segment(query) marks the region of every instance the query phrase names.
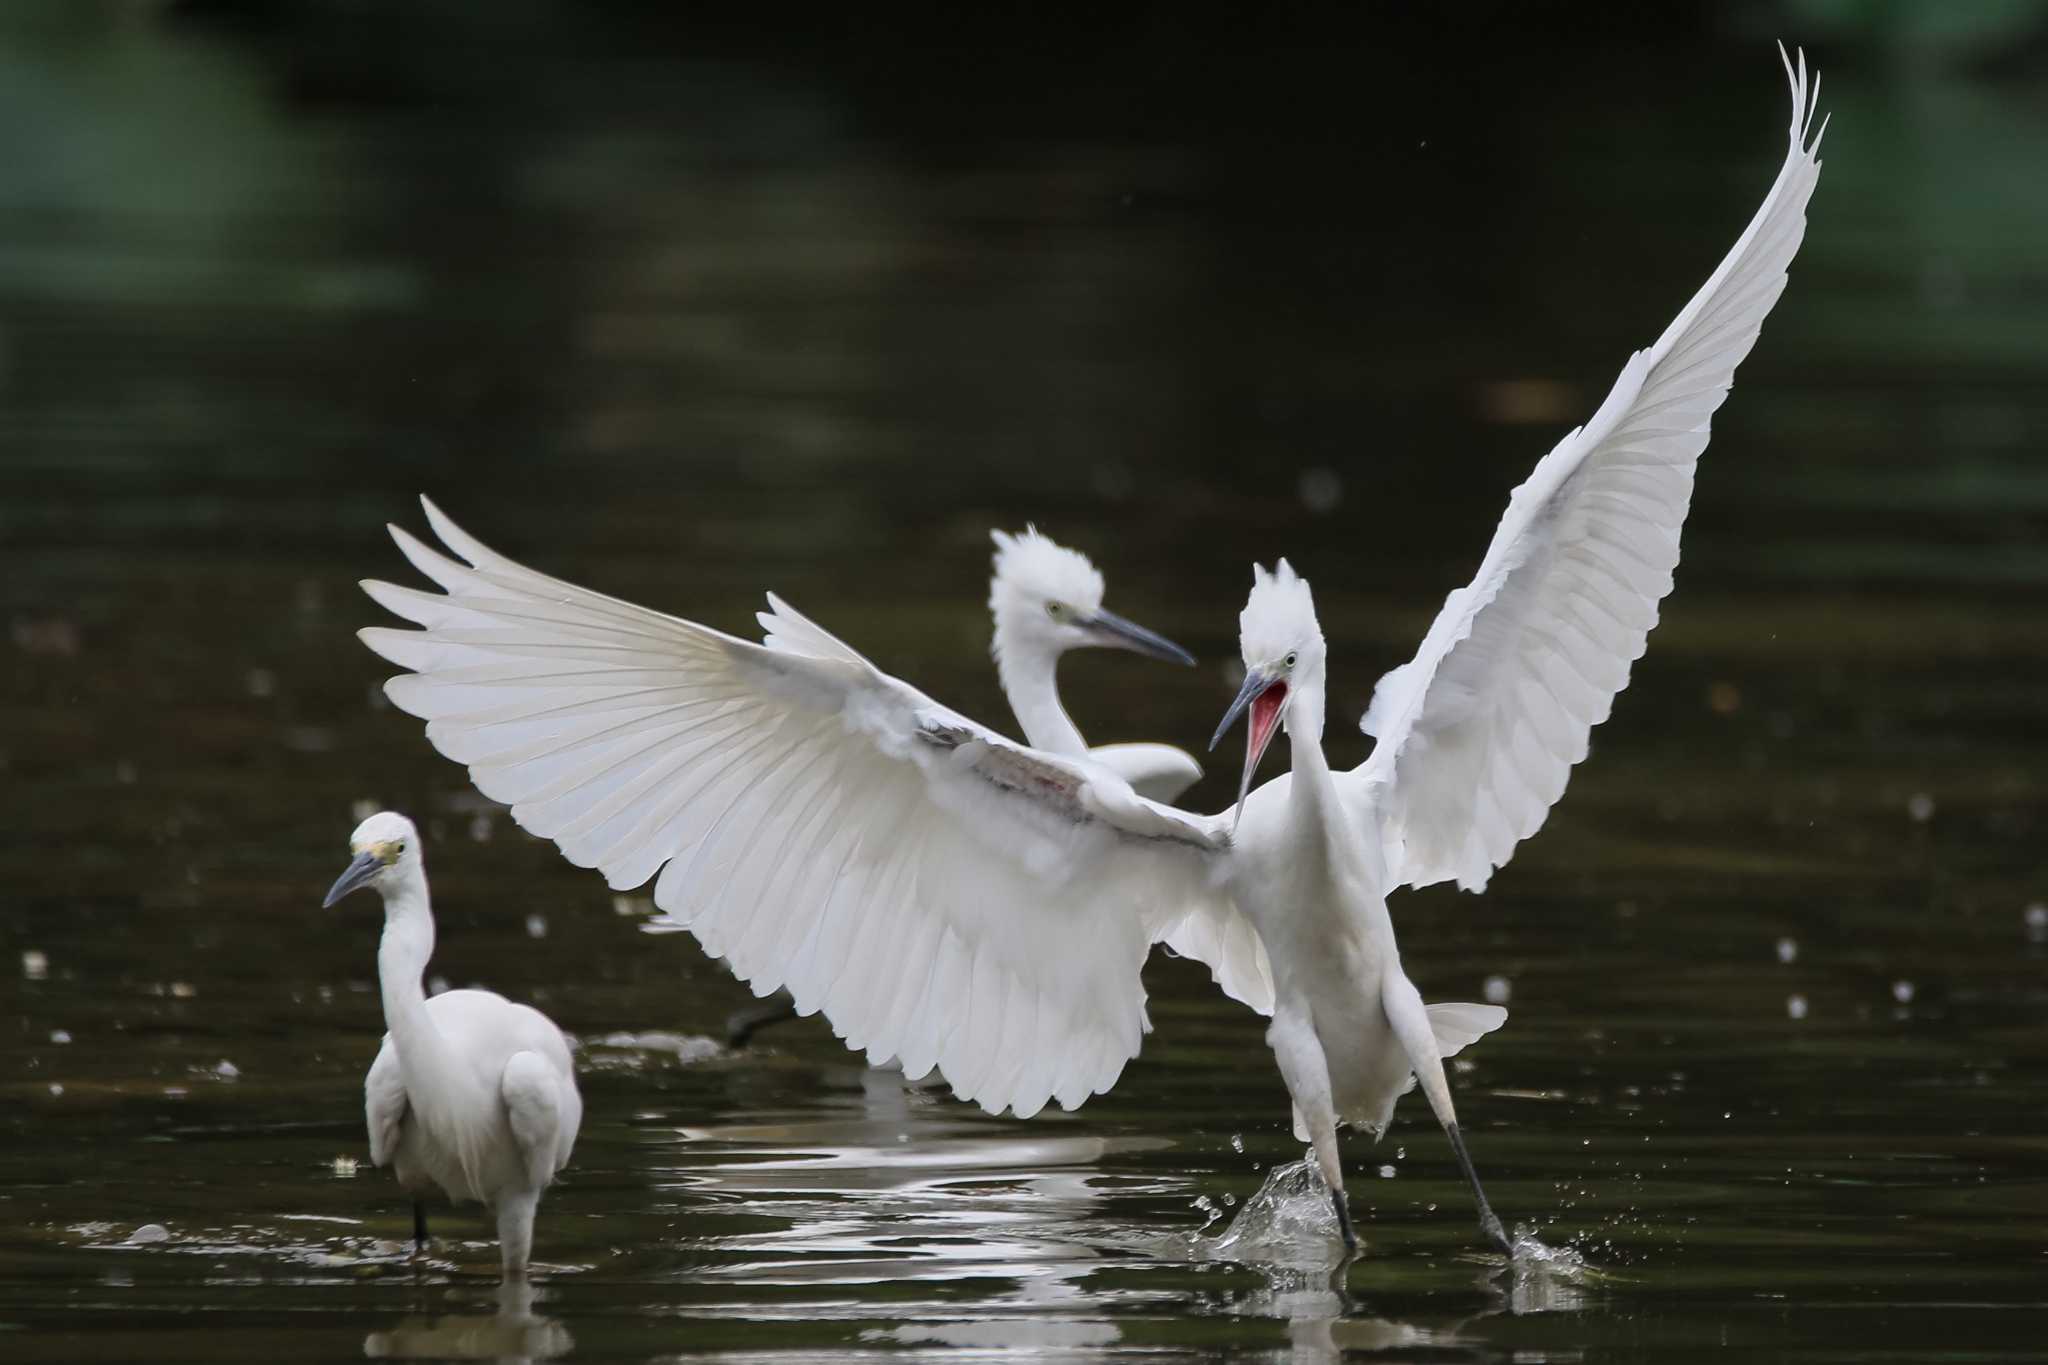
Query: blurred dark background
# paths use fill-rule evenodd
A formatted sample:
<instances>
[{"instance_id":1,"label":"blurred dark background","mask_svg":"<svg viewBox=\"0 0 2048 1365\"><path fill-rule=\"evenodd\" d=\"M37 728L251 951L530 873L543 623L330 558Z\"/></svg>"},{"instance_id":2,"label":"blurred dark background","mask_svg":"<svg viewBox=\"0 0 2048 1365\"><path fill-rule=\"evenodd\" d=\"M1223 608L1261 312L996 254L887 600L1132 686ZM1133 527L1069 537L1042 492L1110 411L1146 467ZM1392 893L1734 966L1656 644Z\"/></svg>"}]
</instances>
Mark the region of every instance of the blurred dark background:
<instances>
[{"instance_id":1,"label":"blurred dark background","mask_svg":"<svg viewBox=\"0 0 2048 1365\"><path fill-rule=\"evenodd\" d=\"M567 1028L711 1028L742 993L683 940L648 941L595 878L518 835L376 690L385 670L351 635L381 616L353 582L409 573L382 531L427 492L484 540L549 572L738 631L770 587L936 697L1008 725L986 656L987 529L1034 521L1106 570L1110 604L1193 647L1198 671L1095 656L1066 665L1069 703L1091 738L1202 743L1225 702L1250 561L1285 554L1313 581L1330 638L1334 757L1361 757L1356 714L1476 562L1512 488L1708 275L1762 198L1786 147L1781 38L1821 69L1826 166L1790 284L1715 424L1665 621L1564 802L1483 900L1433 894L1396 903L1412 968L1434 997L1513 979L1517 1020L1482 1052L1467 1127L1515 1124L1526 1174L1570 1160L1594 1115L1529 1108L1562 1066L1602 1106L1631 1086L1678 1132L1748 1114L1748 1154L1776 1173L1779 1140L1844 1123L1954 1157L1943 1135L2038 1113L2048 641L2048 3L1770 0L1725 3L1134 7L1094 16L1029 5L723 8L583 2L50 0L0 9L0 938L45 963L0 1015L18 1132L172 1124L159 1079L262 1037L348 1142L350 1089L377 1033L367 922L314 912L360 809L400 805L428 826L449 974L555 1002ZM1225 1133L1162 1087L1192 1037L1243 1078L1228 1104L1284 1149L1285 1105L1249 1017L1226 1019L1196 976L1162 963L1147 1058L1093 1121ZM2027 1147L1977 1212L1988 1220L2042 1207L2042 1154ZM1224 759L1190 803L1230 799ZM553 918L544 953L522 925L534 907ZM812 1023L805 1065L840 1055ZM1654 1182L1637 1233L1661 1237Z\"/></svg>"}]
</instances>

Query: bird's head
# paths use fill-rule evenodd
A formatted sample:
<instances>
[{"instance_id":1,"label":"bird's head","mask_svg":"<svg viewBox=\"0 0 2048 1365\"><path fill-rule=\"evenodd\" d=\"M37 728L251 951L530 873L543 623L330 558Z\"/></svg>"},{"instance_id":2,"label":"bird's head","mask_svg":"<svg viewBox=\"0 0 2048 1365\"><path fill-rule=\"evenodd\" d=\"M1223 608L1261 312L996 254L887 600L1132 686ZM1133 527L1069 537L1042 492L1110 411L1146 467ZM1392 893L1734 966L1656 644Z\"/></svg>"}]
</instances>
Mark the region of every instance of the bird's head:
<instances>
[{"instance_id":1,"label":"bird's head","mask_svg":"<svg viewBox=\"0 0 2048 1365\"><path fill-rule=\"evenodd\" d=\"M350 838L352 861L326 894L322 907L330 907L352 892L365 886L374 886L382 896L400 873L420 866L420 855L418 832L408 817L386 810L371 816L359 825Z\"/></svg>"},{"instance_id":2,"label":"bird's head","mask_svg":"<svg viewBox=\"0 0 2048 1365\"><path fill-rule=\"evenodd\" d=\"M1101 647L1126 649L1173 662L1193 665L1194 659L1185 649L1148 629L1103 609L1104 582L1101 574L1086 557L1047 538L1031 526L1020 535L991 531L996 548L989 605L996 622L995 648L999 660L1025 649L1056 656L1072 648Z\"/></svg>"},{"instance_id":3,"label":"bird's head","mask_svg":"<svg viewBox=\"0 0 2048 1365\"><path fill-rule=\"evenodd\" d=\"M1240 618L1241 651L1245 670L1244 682L1210 742L1212 751L1242 713L1249 712L1247 755L1238 798L1241 806L1264 752L1282 724L1309 718L1300 708L1319 706L1325 663L1325 643L1316 618L1310 587L1283 558L1272 573L1255 564L1253 587Z\"/></svg>"}]
</instances>

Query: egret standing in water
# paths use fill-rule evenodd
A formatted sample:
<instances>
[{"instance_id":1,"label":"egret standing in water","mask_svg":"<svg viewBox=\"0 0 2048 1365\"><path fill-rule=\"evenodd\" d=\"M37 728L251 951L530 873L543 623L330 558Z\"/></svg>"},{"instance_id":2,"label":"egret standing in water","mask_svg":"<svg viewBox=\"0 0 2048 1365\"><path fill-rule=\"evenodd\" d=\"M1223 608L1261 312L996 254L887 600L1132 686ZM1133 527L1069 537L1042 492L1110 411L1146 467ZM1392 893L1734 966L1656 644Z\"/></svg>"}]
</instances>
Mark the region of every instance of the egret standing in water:
<instances>
[{"instance_id":1,"label":"egret standing in water","mask_svg":"<svg viewBox=\"0 0 2048 1365\"><path fill-rule=\"evenodd\" d=\"M368 646L402 668L386 692L517 821L623 891L653 879L655 903L762 992L783 985L874 1063L897 1057L911 1077L936 1066L960 1097L1026 1118L1054 1099L1069 1108L1113 1084L1149 1027L1140 972L1153 942L1205 944L1220 979L1255 980L1269 953L1278 1000L1268 1038L1350 1239L1336 1134L1340 1122L1378 1131L1411 1075L1418 1077L1478 1196L1441 1060L1501 1021L1486 1006L1425 1007L1402 969L1384 899L1394 888L1453 879L1475 890L1540 826L1642 651L1679 556L1679 534L1711 420L1784 284L1818 173L1804 60L1792 77L1791 143L1774 185L1734 248L1654 345L1632 357L1594 418L1560 442L1516 492L1474 581L1450 595L1413 660L1381 680L1365 722L1380 744L1359 769L1333 773L1322 754L1323 645L1307 586L1288 570L1260 577L1240 623L1247 684L1224 720L1250 713L1245 788L1275 733L1289 733L1294 768L1211 818L1148 801L1097 761L1021 747L879 670L774 598L766 647L554 580L493 552L429 506L429 521L460 563L400 533L400 547L442 594L368 583L372 597L422 630L365 629ZM1479 1195L1483 1231L1501 1247L1506 1233Z\"/></svg>"},{"instance_id":2,"label":"egret standing in water","mask_svg":"<svg viewBox=\"0 0 2048 1365\"><path fill-rule=\"evenodd\" d=\"M427 999L421 978L434 949L435 931L417 830L409 819L386 811L364 820L351 837L352 861L327 894L326 907L364 886L377 890L387 916L378 955L380 985L388 1033L364 1083L372 1164L393 1167L400 1185L414 1196L416 1248L424 1249L427 1234L423 1198L436 1187L455 1202L480 1201L496 1213L504 1278L513 1282L526 1278L535 1212L542 1192L569 1160L583 1109L563 1031L537 1010L483 990L452 990Z\"/></svg>"},{"instance_id":3,"label":"egret standing in water","mask_svg":"<svg viewBox=\"0 0 2048 1365\"><path fill-rule=\"evenodd\" d=\"M1177 644L1104 608L1104 577L1085 556L1028 527L1022 534L991 531L996 548L988 603L993 623L992 652L1004 694L1029 747L1068 757L1094 759L1124 778L1143 797L1170 803L1202 775L1200 764L1183 750L1160 743L1122 743L1090 747L1062 704L1057 685L1057 667L1063 654L1081 648L1120 648L1170 662L1193 665L1194 657ZM1183 955L1233 966L1241 955L1252 971L1217 976L1225 991L1263 1013L1271 1010L1271 981L1255 943L1236 956L1215 945L1174 936L1167 945ZM741 1047L759 1030L797 1016L797 1007L785 990L772 999L733 1013L727 1024L728 1043ZM773 611L758 614L769 646L801 653L830 650L837 640L801 633L788 618ZM1203 926L1198 920L1186 930L1197 934Z\"/></svg>"}]
</instances>

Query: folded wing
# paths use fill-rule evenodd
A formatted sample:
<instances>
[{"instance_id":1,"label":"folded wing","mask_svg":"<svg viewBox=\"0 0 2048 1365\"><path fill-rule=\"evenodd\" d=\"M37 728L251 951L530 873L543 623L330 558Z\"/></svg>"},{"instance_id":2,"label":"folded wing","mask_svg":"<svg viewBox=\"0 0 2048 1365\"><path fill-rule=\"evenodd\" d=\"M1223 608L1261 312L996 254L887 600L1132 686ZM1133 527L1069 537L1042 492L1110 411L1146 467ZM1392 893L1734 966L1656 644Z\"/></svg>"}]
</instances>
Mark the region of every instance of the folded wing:
<instances>
[{"instance_id":1,"label":"folded wing","mask_svg":"<svg viewBox=\"0 0 2048 1365\"><path fill-rule=\"evenodd\" d=\"M1786 158L1764 202L1727 257L1654 345L1632 357L1591 421L1562 440L1517 490L1474 580L1450 594L1414 659L1382 678L1362 725L1379 743L1349 784L1356 800L1378 804L1396 882L1418 886L1449 880L1475 891L1540 827L1628 677L1673 580L1698 457L1708 442L1710 422L1785 283L1820 167L1804 56L1787 64L1794 107Z\"/></svg>"},{"instance_id":2,"label":"folded wing","mask_svg":"<svg viewBox=\"0 0 2048 1365\"><path fill-rule=\"evenodd\" d=\"M407 672L386 683L394 703L427 721L427 738L528 829L623 890L655 879L654 902L761 992L787 986L802 1011L821 1010L848 1044L917 1075L937 1066L957 1093L991 1111L1031 1115L1053 1097L1069 1108L1113 1083L1148 1027L1139 972L1151 943L1220 897L1210 865L1228 843L1222 825L1145 801L1110 772L1017 746L889 677L778 602L765 646L547 578L485 548L428 504L429 521L461 564L393 527L402 550L443 593L365 583L375 600L423 629L365 629L362 639Z\"/></svg>"}]
</instances>

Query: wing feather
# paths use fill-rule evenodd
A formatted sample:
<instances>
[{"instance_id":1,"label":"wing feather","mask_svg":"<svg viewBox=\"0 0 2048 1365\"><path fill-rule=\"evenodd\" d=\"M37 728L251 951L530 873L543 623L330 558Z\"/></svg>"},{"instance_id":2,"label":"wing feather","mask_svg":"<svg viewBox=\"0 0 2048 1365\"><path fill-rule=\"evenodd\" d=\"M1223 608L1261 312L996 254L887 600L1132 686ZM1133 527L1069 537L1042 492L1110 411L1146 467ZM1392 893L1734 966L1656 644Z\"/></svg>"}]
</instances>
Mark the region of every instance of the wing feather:
<instances>
[{"instance_id":1,"label":"wing feather","mask_svg":"<svg viewBox=\"0 0 2048 1365\"><path fill-rule=\"evenodd\" d=\"M1729 254L1653 346L1632 356L1591 421L1562 440L1517 490L1473 582L1450 594L1413 660L1383 677L1361 725L1380 740L1368 762L1346 777L1352 801L1378 804L1397 882L1418 886L1449 880L1476 891L1542 823L1588 748L1589 730L1607 717L1671 587L1698 457L1709 441L1711 420L1785 284L1819 172L1815 100L1803 56L1785 62L1794 105L1786 158L1765 200Z\"/></svg>"},{"instance_id":2,"label":"wing feather","mask_svg":"<svg viewBox=\"0 0 2048 1365\"><path fill-rule=\"evenodd\" d=\"M994 1112L1032 1113L1054 1097L1070 1107L1112 1084L1148 1029L1139 971L1150 945L1192 923L1244 996L1272 990L1261 947L1216 882L1214 860L1229 844L1224 824L1144 801L1117 775L1087 760L1058 758L1010 743L886 675L775 597L760 620L770 636L762 646L542 576L483 546L428 502L428 521L454 558L395 528L399 549L442 593L368 583L373 599L420 629L369 628L364 642L408 671L386 684L394 703L427 721L427 738L522 824L622 890L653 880L655 903L761 993L786 985L803 1011L822 1010L841 1036L876 1060L897 1057L913 1075L937 1065L958 1093Z\"/></svg>"}]
</instances>

